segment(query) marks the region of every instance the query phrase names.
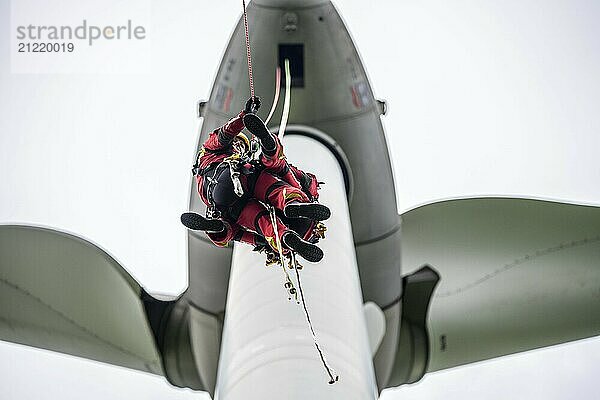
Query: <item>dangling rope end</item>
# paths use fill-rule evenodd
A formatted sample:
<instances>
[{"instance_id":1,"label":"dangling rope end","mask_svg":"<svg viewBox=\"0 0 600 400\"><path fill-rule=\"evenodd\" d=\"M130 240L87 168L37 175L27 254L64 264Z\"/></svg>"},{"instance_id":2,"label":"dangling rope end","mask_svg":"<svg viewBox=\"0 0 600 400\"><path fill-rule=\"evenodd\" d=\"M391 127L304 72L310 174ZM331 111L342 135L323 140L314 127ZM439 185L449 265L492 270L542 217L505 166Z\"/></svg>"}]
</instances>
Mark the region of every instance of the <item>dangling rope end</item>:
<instances>
[{"instance_id":1,"label":"dangling rope end","mask_svg":"<svg viewBox=\"0 0 600 400\"><path fill-rule=\"evenodd\" d=\"M294 267L297 283L298 290L300 295L301 304L302 304L306 320L316 349L320 357L323 366L330 378L329 384L333 384L339 380L339 377L330 366L320 346L309 314L304 295L300 278L299 270L298 266L299 264L296 258L296 254L294 252L290 252L290 260Z\"/></svg>"}]
</instances>

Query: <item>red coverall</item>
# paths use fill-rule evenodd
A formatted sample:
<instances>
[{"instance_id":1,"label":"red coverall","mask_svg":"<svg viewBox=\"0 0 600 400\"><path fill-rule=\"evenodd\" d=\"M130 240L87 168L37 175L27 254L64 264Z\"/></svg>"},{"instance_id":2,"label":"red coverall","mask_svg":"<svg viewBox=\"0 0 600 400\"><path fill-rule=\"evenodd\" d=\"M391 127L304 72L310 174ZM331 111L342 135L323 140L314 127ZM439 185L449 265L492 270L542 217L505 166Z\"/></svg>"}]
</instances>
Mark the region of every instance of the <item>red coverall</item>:
<instances>
[{"instance_id":1,"label":"red coverall","mask_svg":"<svg viewBox=\"0 0 600 400\"><path fill-rule=\"evenodd\" d=\"M227 215L223 220L226 228L224 232L214 233L208 233L209 238L217 245L224 246L232 240L238 240L256 246L260 240L260 236L264 237L269 245L276 251L275 234L268 209L261 203L269 204L282 211L287 204L294 201L307 202L318 198L318 183L314 175L305 173L287 162L280 142L276 139L277 149L273 156L261 155L260 161L266 168L260 172L254 186L254 193L242 209L239 216L235 221ZM198 167L203 170L214 164L218 164L234 153L232 141L244 129L243 118L244 114L243 110L238 116L230 120L223 126L213 131L204 143L199 156ZM196 175L198 192L205 204L210 205L209 201L204 194L203 186L206 178L201 174ZM279 239L289 228L276 216ZM307 177L311 180L307 188L308 194L303 191L300 180ZM245 178L242 174L240 178L245 189L247 188ZM305 239L311 236L312 228L306 232Z\"/></svg>"}]
</instances>

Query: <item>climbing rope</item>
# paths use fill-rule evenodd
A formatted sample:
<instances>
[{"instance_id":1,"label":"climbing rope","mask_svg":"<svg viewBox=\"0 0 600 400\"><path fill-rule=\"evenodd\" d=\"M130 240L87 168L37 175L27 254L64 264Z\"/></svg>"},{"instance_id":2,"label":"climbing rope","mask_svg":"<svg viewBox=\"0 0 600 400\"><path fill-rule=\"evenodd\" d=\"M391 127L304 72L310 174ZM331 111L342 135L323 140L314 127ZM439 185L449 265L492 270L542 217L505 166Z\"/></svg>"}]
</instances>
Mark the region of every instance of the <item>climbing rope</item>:
<instances>
[{"instance_id":1,"label":"climbing rope","mask_svg":"<svg viewBox=\"0 0 600 400\"><path fill-rule=\"evenodd\" d=\"M242 0L243 6L243 13L245 32L245 38L247 57L248 72L251 97L254 98L254 92L253 77L252 70L251 51L249 37L249 33L247 16L245 0Z\"/></svg>"},{"instance_id":2,"label":"climbing rope","mask_svg":"<svg viewBox=\"0 0 600 400\"><path fill-rule=\"evenodd\" d=\"M294 268L298 290L296 290L295 286L288 273L285 266L281 243L278 230L277 219L274 206L270 206L269 209L270 220L274 230L276 244L279 255L279 261L285 276L286 281L284 285L289 295L288 300L294 298L297 303L302 305L304 313L313 341L322 363L330 379L328 383L333 384L339 380L339 377L330 366L319 344L310 316L303 292L299 271L301 267L296 258L295 252L290 251L288 256L290 268ZM300 294L300 301L298 301L298 291Z\"/></svg>"},{"instance_id":3,"label":"climbing rope","mask_svg":"<svg viewBox=\"0 0 600 400\"><path fill-rule=\"evenodd\" d=\"M328 363L324 354L320 347L315 331L312 324L305 300L301 283L299 271L299 264L296 259L295 253L290 251L291 262L295 271L299 293L304 312L305 317L310 330L312 336L313 342L318 352L323 365L330 378L329 384L333 384L339 380L339 376L335 373Z\"/></svg>"},{"instance_id":4,"label":"climbing rope","mask_svg":"<svg viewBox=\"0 0 600 400\"><path fill-rule=\"evenodd\" d=\"M278 100L280 96L280 90L281 72L281 68L277 66L276 70L275 87L275 93L271 109L268 116L265 121L265 125L269 125L268 124L270 120L273 115L278 103Z\"/></svg>"},{"instance_id":5,"label":"climbing rope","mask_svg":"<svg viewBox=\"0 0 600 400\"><path fill-rule=\"evenodd\" d=\"M277 219L274 206L270 206L269 209L271 221L275 235L277 249L279 253L279 262L285 274L286 281L284 285L289 294L288 301L293 296L298 304L302 304L305 317L315 346L319 354L322 363L330 379L328 383L333 384L338 381L339 377L329 365L323 352L319 344L308 310L301 285L299 270L301 269L301 265L297 262L295 252L289 251L289 259L290 267L294 269L295 273L298 290L290 278L285 266L282 248L278 230ZM286 86L286 90L283 111L279 129L279 137L281 138L286 128L289 115L290 101L291 77L289 60L285 59L284 63L285 67ZM299 291L301 301L298 301L298 291ZM274 111L275 103L272 108ZM277 94L276 99L280 96Z\"/></svg>"},{"instance_id":6,"label":"climbing rope","mask_svg":"<svg viewBox=\"0 0 600 400\"><path fill-rule=\"evenodd\" d=\"M305 316L315 346L318 352L323 365L330 379L329 384L333 384L338 381L339 377L329 365L323 352L319 344L308 310L301 285L299 272L300 266L296 259L294 251L289 252L290 263L295 271L296 279ZM294 299L299 305L298 296L298 292L285 266L282 244L280 239L275 208L270 205L269 210L271 223L274 231L276 245L279 256L279 261L285 276L285 281L284 286L289 296L288 300ZM286 82L285 80L286 88L283 111L279 129L279 138L282 138L286 128L289 115L290 101L291 77L289 60L285 59L284 63ZM254 90L252 70L251 52L245 0L242 0L243 6L243 11L248 70L251 97L254 98ZM268 124L276 108L280 92L281 69L278 67L276 71L276 76L275 97L269 114L264 124Z\"/></svg>"},{"instance_id":7,"label":"climbing rope","mask_svg":"<svg viewBox=\"0 0 600 400\"><path fill-rule=\"evenodd\" d=\"M285 94L283 111L282 115L279 129L278 136L280 140L283 138L284 133L287 126L287 122L289 117L289 113L291 93L291 75L289 63L289 59L285 59L284 64L286 81L285 82L285 90L286 88Z\"/></svg>"}]
</instances>

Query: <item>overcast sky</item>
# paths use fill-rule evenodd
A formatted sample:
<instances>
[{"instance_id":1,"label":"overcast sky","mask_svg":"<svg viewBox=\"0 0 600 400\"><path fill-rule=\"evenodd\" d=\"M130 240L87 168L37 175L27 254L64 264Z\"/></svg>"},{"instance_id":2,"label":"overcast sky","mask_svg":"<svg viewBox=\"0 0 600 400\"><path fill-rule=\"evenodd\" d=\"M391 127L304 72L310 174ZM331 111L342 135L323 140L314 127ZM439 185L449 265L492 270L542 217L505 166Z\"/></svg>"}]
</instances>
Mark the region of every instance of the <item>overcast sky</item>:
<instances>
[{"instance_id":1,"label":"overcast sky","mask_svg":"<svg viewBox=\"0 0 600 400\"><path fill-rule=\"evenodd\" d=\"M364 2L339 0L335 2L359 49L377 97L388 100L389 114L383 119L394 164L399 212L440 198L486 194L531 196L600 205L600 33L596 25L600 15L600 2L577 0L397 0ZM196 100L207 98L225 46L241 10L238 0L127 1L126 9L105 7L106 2L78 1L91 20L97 15L122 23L124 18L142 22L147 28L149 52L103 59L99 67L131 68L130 74L11 74L10 1L0 0L0 221L48 225L83 235L109 250L148 291L178 295L186 286L185 234L178 217L187 207L189 171L199 124L194 111ZM592 339L428 375L417 385L386 391L382 399L419 399L590 398L595 391L600 362L600 339ZM171 388L163 378L0 342L0 399L200 399L205 395ZM25 4L50 4L57 14L67 13L69 1L18 0ZM13 64L16 73L25 66Z\"/></svg>"}]
</instances>

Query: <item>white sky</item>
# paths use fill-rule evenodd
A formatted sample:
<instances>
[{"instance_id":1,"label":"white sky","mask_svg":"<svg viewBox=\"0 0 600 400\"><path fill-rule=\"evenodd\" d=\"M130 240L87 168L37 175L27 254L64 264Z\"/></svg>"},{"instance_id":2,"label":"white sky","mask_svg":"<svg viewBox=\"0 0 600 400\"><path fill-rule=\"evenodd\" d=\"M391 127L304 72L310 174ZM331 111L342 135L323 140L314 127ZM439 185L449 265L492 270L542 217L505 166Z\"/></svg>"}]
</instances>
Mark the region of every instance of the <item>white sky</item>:
<instances>
[{"instance_id":1,"label":"white sky","mask_svg":"<svg viewBox=\"0 0 600 400\"><path fill-rule=\"evenodd\" d=\"M600 114L600 36L597 26L600 3L590 0L476 0L370 1L367 13L363 1L341 0L334 2L347 23L365 64L377 97L387 99L390 111L384 119L393 160L400 211L440 198L485 194L523 195L600 204ZM62 74L22 75L10 74L9 1L0 2L0 222L25 222L53 226L81 234L108 249L150 291L177 294L186 286L185 235L178 216L187 207L189 172L198 126L194 110L196 100L207 98L221 56L240 11L239 0L202 1L186 0L145 2L151 16L147 34L152 48L149 73L121 75ZM593 396L600 359L600 339L589 340L432 374L418 384L385 392L382 399L509 398L562 399ZM162 378L0 342L0 399L150 399L207 398L187 390L173 390Z\"/></svg>"}]
</instances>

